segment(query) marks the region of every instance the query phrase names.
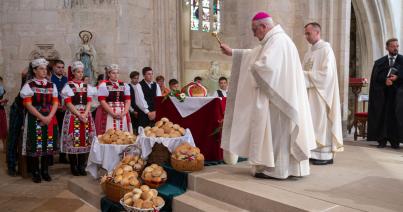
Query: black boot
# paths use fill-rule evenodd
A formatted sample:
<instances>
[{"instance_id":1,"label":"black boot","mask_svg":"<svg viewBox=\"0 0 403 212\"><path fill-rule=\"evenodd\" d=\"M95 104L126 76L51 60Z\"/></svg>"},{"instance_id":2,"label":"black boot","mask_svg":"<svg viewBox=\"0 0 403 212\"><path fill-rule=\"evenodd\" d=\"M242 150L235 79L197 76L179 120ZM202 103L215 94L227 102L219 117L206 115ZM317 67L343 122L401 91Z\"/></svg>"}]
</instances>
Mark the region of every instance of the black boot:
<instances>
[{"instance_id":1,"label":"black boot","mask_svg":"<svg viewBox=\"0 0 403 212\"><path fill-rule=\"evenodd\" d=\"M41 181L41 177L39 171L39 157L29 157L28 160L29 166L31 170L32 177L32 181L35 183L40 183Z\"/></svg>"},{"instance_id":2,"label":"black boot","mask_svg":"<svg viewBox=\"0 0 403 212\"><path fill-rule=\"evenodd\" d=\"M391 148L395 149L399 149L400 147L400 142L395 140L391 140L390 142L391 144Z\"/></svg>"},{"instance_id":3,"label":"black boot","mask_svg":"<svg viewBox=\"0 0 403 212\"><path fill-rule=\"evenodd\" d=\"M87 174L85 170L87 159L87 154L78 154L78 171L81 176L86 176Z\"/></svg>"},{"instance_id":4,"label":"black boot","mask_svg":"<svg viewBox=\"0 0 403 212\"><path fill-rule=\"evenodd\" d=\"M380 140L379 139L377 148L385 148L386 146L386 142L387 144L386 140Z\"/></svg>"},{"instance_id":5,"label":"black boot","mask_svg":"<svg viewBox=\"0 0 403 212\"><path fill-rule=\"evenodd\" d=\"M50 181L52 180L50 176L48 171L49 161L50 156L42 156L41 159L41 175L42 179L46 181Z\"/></svg>"},{"instance_id":6,"label":"black boot","mask_svg":"<svg viewBox=\"0 0 403 212\"><path fill-rule=\"evenodd\" d=\"M17 174L15 166L14 166L9 163L8 162L8 167L7 172L9 176L15 177Z\"/></svg>"},{"instance_id":7,"label":"black boot","mask_svg":"<svg viewBox=\"0 0 403 212\"><path fill-rule=\"evenodd\" d=\"M77 168L77 155L75 154L68 154L70 165L72 175L77 176L79 176L80 175Z\"/></svg>"}]
</instances>

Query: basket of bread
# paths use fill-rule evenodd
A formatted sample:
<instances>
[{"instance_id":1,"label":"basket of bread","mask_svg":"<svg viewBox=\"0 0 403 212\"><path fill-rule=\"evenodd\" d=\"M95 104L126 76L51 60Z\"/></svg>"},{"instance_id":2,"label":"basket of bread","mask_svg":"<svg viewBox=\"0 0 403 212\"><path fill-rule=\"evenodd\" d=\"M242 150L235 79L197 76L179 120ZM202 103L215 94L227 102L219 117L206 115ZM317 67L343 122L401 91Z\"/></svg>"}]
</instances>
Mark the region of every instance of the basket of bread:
<instances>
[{"instance_id":1,"label":"basket of bread","mask_svg":"<svg viewBox=\"0 0 403 212\"><path fill-rule=\"evenodd\" d=\"M172 166L175 170L180 171L189 172L202 170L204 167L204 158L203 154L200 153L200 149L196 147L192 147L190 144L186 143L182 143L182 144L178 146L172 154L171 157L171 164Z\"/></svg>"},{"instance_id":2,"label":"basket of bread","mask_svg":"<svg viewBox=\"0 0 403 212\"><path fill-rule=\"evenodd\" d=\"M153 142L153 144L150 148L151 150L149 155L147 156L149 163L155 163L161 165L165 163L170 163L171 151L167 148L166 144L172 142L181 142L185 140L193 140L192 136L189 130L185 130L184 128L179 125L172 122L167 118L162 118L156 122L154 127L150 127L140 128L140 136L139 143L144 144L142 148L148 144Z\"/></svg>"},{"instance_id":3,"label":"basket of bread","mask_svg":"<svg viewBox=\"0 0 403 212\"><path fill-rule=\"evenodd\" d=\"M144 133L146 137L154 137L171 138L175 138L180 137L185 135L186 131L184 128L179 125L172 122L167 118L161 118L161 120L157 121L154 126L155 127L145 127L144 129Z\"/></svg>"},{"instance_id":4,"label":"basket of bread","mask_svg":"<svg viewBox=\"0 0 403 212\"><path fill-rule=\"evenodd\" d=\"M135 144L136 142L136 135L132 134L132 133L119 130L112 129L108 129L103 135L98 135L98 139L101 144L111 144L126 145Z\"/></svg>"},{"instance_id":5,"label":"basket of bread","mask_svg":"<svg viewBox=\"0 0 403 212\"><path fill-rule=\"evenodd\" d=\"M152 188L157 188L165 183L167 179L167 174L165 170L160 166L156 164L152 164L144 169L142 174L141 177L142 180L144 184L145 184Z\"/></svg>"},{"instance_id":6,"label":"basket of bread","mask_svg":"<svg viewBox=\"0 0 403 212\"><path fill-rule=\"evenodd\" d=\"M101 181L101 185L103 190L107 197L113 201L118 202L122 198L124 194L136 188L140 187L141 184L139 178L139 174L142 170L145 164L144 160L139 157L140 156L126 155L122 160L115 168L112 174L107 176L102 177Z\"/></svg>"},{"instance_id":7,"label":"basket of bread","mask_svg":"<svg viewBox=\"0 0 403 212\"><path fill-rule=\"evenodd\" d=\"M146 185L142 185L140 188L136 188L131 191L127 192L120 200L120 204L124 207L126 211L133 212L148 212L159 211L165 204L165 202L162 197L158 196L158 191L155 189L153 189Z\"/></svg>"}]
</instances>

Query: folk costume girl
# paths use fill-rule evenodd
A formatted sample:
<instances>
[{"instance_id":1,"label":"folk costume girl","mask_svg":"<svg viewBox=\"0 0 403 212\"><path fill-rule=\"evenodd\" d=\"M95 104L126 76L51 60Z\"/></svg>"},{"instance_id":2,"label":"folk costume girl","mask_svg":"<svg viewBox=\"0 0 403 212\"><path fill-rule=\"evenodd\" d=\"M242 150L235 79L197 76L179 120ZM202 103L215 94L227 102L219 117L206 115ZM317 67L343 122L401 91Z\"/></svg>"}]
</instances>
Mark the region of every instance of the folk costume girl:
<instances>
[{"instance_id":1,"label":"folk costume girl","mask_svg":"<svg viewBox=\"0 0 403 212\"><path fill-rule=\"evenodd\" d=\"M6 145L7 133L7 121L6 114L4 106L7 104L8 100L9 99L3 98L6 92L4 89L3 84L3 79L4 78L0 77L0 140L2 141L3 145L3 151L5 151L7 147Z\"/></svg>"},{"instance_id":2,"label":"folk costume girl","mask_svg":"<svg viewBox=\"0 0 403 212\"><path fill-rule=\"evenodd\" d=\"M70 164L71 172L74 176L80 176L78 175L86 176L85 166L88 154L90 150L93 139L95 135L95 126L90 112L92 96L95 95L89 85L83 82L84 66L82 62L77 61L72 64L71 69L72 80L65 85L61 92L63 98L66 106L68 109L64 117L61 138L61 152L68 154Z\"/></svg>"},{"instance_id":3,"label":"folk costume girl","mask_svg":"<svg viewBox=\"0 0 403 212\"><path fill-rule=\"evenodd\" d=\"M118 79L119 73L119 68L117 64L112 64L106 67L106 80L101 83L98 88L98 99L100 103L100 107L97 113L97 120L101 121L97 122L97 135L104 134L106 130L111 129L133 132L130 117L128 113L130 106L131 99L130 96L130 90L129 86Z\"/></svg>"},{"instance_id":4,"label":"folk costume girl","mask_svg":"<svg viewBox=\"0 0 403 212\"><path fill-rule=\"evenodd\" d=\"M31 168L33 182L37 183L41 183L41 178L46 181L52 181L48 171L49 159L57 150L58 125L55 115L58 104L58 94L56 86L51 82L46 79L48 61L42 58L31 61L28 71L28 76L33 76L33 78L27 81L20 91L20 95L23 99L23 104L28 112L25 119L23 146L22 154L28 156L28 162ZM41 157L41 170L39 173L39 157Z\"/></svg>"}]
</instances>

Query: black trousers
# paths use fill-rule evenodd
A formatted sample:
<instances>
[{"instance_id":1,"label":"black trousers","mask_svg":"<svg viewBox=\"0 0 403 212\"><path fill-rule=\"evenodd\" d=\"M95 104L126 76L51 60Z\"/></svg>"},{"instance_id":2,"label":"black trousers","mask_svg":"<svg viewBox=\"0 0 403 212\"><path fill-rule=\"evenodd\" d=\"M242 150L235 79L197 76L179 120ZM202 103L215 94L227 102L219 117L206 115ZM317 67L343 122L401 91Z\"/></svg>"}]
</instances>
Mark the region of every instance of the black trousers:
<instances>
[{"instance_id":1,"label":"black trousers","mask_svg":"<svg viewBox=\"0 0 403 212\"><path fill-rule=\"evenodd\" d=\"M155 122L150 120L148 117L149 116L142 111L139 111L138 116L138 126L142 126L143 128L147 126L152 126L150 127L154 126L154 124Z\"/></svg>"},{"instance_id":2,"label":"black trousers","mask_svg":"<svg viewBox=\"0 0 403 212\"><path fill-rule=\"evenodd\" d=\"M22 132L22 128L24 120L24 109L21 105L20 107L15 101L11 106L10 110L9 129L7 147L7 161L8 169L13 170L15 170L19 155L18 152L18 142L23 139L22 138L23 133Z\"/></svg>"},{"instance_id":3,"label":"black trousers","mask_svg":"<svg viewBox=\"0 0 403 212\"><path fill-rule=\"evenodd\" d=\"M137 134L138 132L138 125L139 127L138 122L138 114L136 118L134 112L130 112L130 116L133 130L133 132Z\"/></svg>"},{"instance_id":4,"label":"black trousers","mask_svg":"<svg viewBox=\"0 0 403 212\"><path fill-rule=\"evenodd\" d=\"M58 138L61 138L61 134L63 123L64 118L65 114L65 111L59 110L58 109L55 115L58 123ZM59 160L65 161L67 160L66 158L66 154L60 152L59 155ZM49 160L51 160L50 164L53 164L53 157ZM61 148L61 143L59 145Z\"/></svg>"}]
</instances>

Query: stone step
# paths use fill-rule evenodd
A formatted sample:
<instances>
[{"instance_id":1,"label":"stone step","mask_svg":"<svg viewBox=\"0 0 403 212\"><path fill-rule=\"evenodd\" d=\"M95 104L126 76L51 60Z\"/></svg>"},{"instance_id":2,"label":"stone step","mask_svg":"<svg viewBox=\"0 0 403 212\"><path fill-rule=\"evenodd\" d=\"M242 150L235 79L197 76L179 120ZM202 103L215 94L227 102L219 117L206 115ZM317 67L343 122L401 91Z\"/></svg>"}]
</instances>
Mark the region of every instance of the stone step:
<instances>
[{"instance_id":1,"label":"stone step","mask_svg":"<svg viewBox=\"0 0 403 212\"><path fill-rule=\"evenodd\" d=\"M98 181L89 176L85 176L81 177L75 177L71 178L68 182L68 187L69 191L76 195L91 205L97 208L98 209L100 209L100 200L103 196L103 193L101 187L98 182Z\"/></svg>"},{"instance_id":2,"label":"stone step","mask_svg":"<svg viewBox=\"0 0 403 212\"><path fill-rule=\"evenodd\" d=\"M218 212L246 212L248 211L228 204L211 198L205 195L189 190L182 195L178 196L174 198L172 208L174 212L213 212L211 211Z\"/></svg>"},{"instance_id":3,"label":"stone step","mask_svg":"<svg viewBox=\"0 0 403 212\"><path fill-rule=\"evenodd\" d=\"M297 193L293 191L268 183L266 183L271 181L257 179L250 176L248 168L237 165L235 166L222 165L212 168L210 171L208 166L203 172L190 174L188 188L194 191L217 201L221 201L230 205L250 211L254 211L258 212L263 211L314 211L361 211L350 207L347 207L317 198Z\"/></svg>"}]
</instances>

